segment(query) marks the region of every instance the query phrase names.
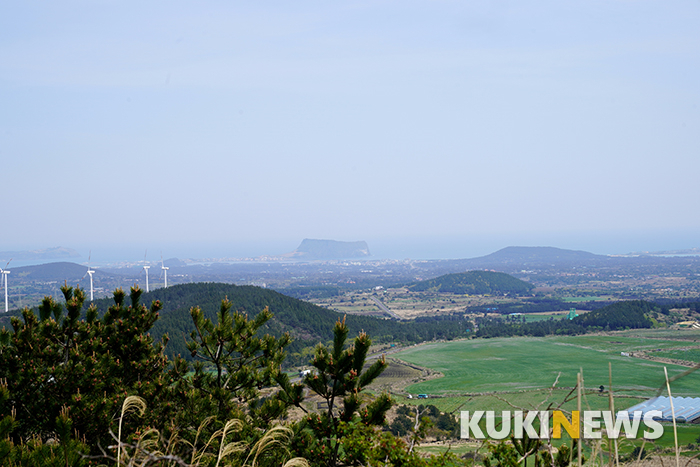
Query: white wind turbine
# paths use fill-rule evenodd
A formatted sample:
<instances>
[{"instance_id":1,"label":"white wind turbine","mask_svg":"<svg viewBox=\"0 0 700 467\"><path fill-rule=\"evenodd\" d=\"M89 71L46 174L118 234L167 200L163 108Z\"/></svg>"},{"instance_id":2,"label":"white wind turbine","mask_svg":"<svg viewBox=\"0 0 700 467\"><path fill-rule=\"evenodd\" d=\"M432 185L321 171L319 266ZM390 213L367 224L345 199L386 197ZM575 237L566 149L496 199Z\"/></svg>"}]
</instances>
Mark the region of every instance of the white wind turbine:
<instances>
[{"instance_id":1,"label":"white wind turbine","mask_svg":"<svg viewBox=\"0 0 700 467\"><path fill-rule=\"evenodd\" d=\"M92 301L94 300L93 287L93 274L96 272L90 268L91 253L90 251L88 263L88 268L86 274L90 276L90 300Z\"/></svg>"},{"instance_id":2,"label":"white wind turbine","mask_svg":"<svg viewBox=\"0 0 700 467\"><path fill-rule=\"evenodd\" d=\"M7 275L11 272L7 270L7 268L12 259L10 259L7 263L4 269L0 268L0 272L2 275L4 279L4 284L5 304L5 310L6 314L9 311L8 292Z\"/></svg>"},{"instance_id":3,"label":"white wind turbine","mask_svg":"<svg viewBox=\"0 0 700 467\"><path fill-rule=\"evenodd\" d=\"M167 270L170 268L164 266L163 258L161 252L161 268L164 274L164 288L167 288Z\"/></svg>"},{"instance_id":4,"label":"white wind turbine","mask_svg":"<svg viewBox=\"0 0 700 467\"><path fill-rule=\"evenodd\" d=\"M93 283L93 274L96 272L93 270L89 269L89 266L88 269L87 274L89 274L90 278L90 300L92 301L94 300Z\"/></svg>"},{"instance_id":5,"label":"white wind turbine","mask_svg":"<svg viewBox=\"0 0 700 467\"><path fill-rule=\"evenodd\" d=\"M146 265L146 261L147 249L146 252L144 256L144 265L143 267L145 271L146 277L146 292L149 292L149 284L148 271L150 267L150 265Z\"/></svg>"}]
</instances>

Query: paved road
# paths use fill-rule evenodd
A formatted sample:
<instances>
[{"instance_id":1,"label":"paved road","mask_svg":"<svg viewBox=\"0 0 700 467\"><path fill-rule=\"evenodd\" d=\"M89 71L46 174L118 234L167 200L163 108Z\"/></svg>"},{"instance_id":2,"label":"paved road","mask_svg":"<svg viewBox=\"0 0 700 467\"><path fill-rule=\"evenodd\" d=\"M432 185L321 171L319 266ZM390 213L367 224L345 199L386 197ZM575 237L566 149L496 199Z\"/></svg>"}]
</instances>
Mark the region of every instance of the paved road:
<instances>
[{"instance_id":1,"label":"paved road","mask_svg":"<svg viewBox=\"0 0 700 467\"><path fill-rule=\"evenodd\" d=\"M388 314L395 319L401 320L400 319L402 318L396 314L383 304L380 300L375 297L370 297L380 309Z\"/></svg>"}]
</instances>

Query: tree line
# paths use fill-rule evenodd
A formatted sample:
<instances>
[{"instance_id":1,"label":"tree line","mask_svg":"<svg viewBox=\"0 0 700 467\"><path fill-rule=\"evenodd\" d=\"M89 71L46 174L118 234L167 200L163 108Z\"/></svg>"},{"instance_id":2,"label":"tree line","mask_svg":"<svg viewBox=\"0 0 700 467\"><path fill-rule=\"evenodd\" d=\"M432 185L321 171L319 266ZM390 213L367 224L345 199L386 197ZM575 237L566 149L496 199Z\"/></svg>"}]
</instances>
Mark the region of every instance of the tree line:
<instances>
[{"instance_id":1,"label":"tree line","mask_svg":"<svg viewBox=\"0 0 700 467\"><path fill-rule=\"evenodd\" d=\"M661 307L653 303L639 300L617 302L604 307L578 316L573 319L553 319L531 322L522 322L517 320L501 318L477 318L475 322L477 326L476 337L490 338L495 337L526 336L533 336L540 337L548 335L577 335L595 331L609 331L639 328L652 328L652 322L647 315L653 312L661 312Z\"/></svg>"}]
</instances>

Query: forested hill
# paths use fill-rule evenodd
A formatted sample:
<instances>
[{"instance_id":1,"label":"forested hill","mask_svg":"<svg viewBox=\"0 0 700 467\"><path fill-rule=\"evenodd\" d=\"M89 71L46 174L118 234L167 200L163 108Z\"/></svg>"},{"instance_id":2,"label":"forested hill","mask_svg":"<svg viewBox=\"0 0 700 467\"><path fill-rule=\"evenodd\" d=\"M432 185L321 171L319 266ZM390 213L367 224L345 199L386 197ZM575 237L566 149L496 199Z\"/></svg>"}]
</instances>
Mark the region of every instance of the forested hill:
<instances>
[{"instance_id":1,"label":"forested hill","mask_svg":"<svg viewBox=\"0 0 700 467\"><path fill-rule=\"evenodd\" d=\"M553 264L601 262L607 260L607 256L595 254L583 251L562 249L553 247L520 247L510 246L480 258L475 258L472 260L481 260L485 262L490 262L494 264L505 264L512 263L520 265Z\"/></svg>"},{"instance_id":2,"label":"forested hill","mask_svg":"<svg viewBox=\"0 0 700 467\"><path fill-rule=\"evenodd\" d=\"M415 291L424 291L447 292L458 294L504 294L508 293L519 294L529 293L534 287L533 285L523 281L504 273L485 271L470 271L462 273L457 273L444 275L433 279L417 282L408 286L409 289Z\"/></svg>"},{"instance_id":3,"label":"forested hill","mask_svg":"<svg viewBox=\"0 0 700 467\"><path fill-rule=\"evenodd\" d=\"M209 319L216 321L216 314L224 298L228 298L233 304L234 309L248 313L249 317L254 316L267 306L273 314L273 319L268 322L264 331L277 336L289 331L295 340L288 350L293 362L298 363L302 349L331 340L334 322L344 317L340 313L300 300L286 296L272 290L253 286L241 286L219 283L194 283L178 285L142 294L141 303L148 304L158 299L164 304L158 320L150 333L158 339L166 332L171 338L166 350L171 356L179 354L189 359L185 343L193 329L190 308L198 305ZM364 316L348 315L346 319L352 337L364 329L375 342L383 341L416 342L433 339L450 339L464 336L468 325L446 320L434 320L427 322L401 322ZM103 312L113 301L106 299L94 302Z\"/></svg>"}]
</instances>

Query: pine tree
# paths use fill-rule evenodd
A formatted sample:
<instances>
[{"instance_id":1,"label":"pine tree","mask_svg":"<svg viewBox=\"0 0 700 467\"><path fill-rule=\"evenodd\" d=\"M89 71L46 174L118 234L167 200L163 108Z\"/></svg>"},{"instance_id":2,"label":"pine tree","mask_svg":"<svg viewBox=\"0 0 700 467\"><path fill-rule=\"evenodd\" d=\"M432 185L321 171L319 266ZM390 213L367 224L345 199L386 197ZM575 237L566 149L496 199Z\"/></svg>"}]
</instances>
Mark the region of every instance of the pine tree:
<instances>
[{"instance_id":1,"label":"pine tree","mask_svg":"<svg viewBox=\"0 0 700 467\"><path fill-rule=\"evenodd\" d=\"M371 343L369 336L363 332L356 337L352 346L346 348L348 328L344 320L336 322L333 331L333 347L329 349L321 343L317 347L312 365L316 369L304 377L304 384L324 400L327 408L320 413L309 413L298 428L300 440L298 444L299 454L313 461L312 464L322 463L330 467L346 463L346 452L341 449L342 437L352 437L354 432L361 431L368 432L364 427L383 425L386 413L391 406L391 399L385 393L363 407L360 393L380 375L387 366L383 356L365 369L365 364ZM291 385L286 375L279 375L278 380L289 403L293 403L304 410L301 404L301 385Z\"/></svg>"},{"instance_id":2,"label":"pine tree","mask_svg":"<svg viewBox=\"0 0 700 467\"><path fill-rule=\"evenodd\" d=\"M62 413L69 413L72 431L95 450L99 445L106 446L112 441L107 431L125 395L138 394L149 402L161 400L169 383L166 370L167 360L163 353L163 344L156 344L147 333L158 317L160 303L155 302L148 308L138 303L141 292L138 288L131 288L131 306L124 306L125 293L120 289L114 292L114 303L100 320L94 307L89 307L82 319L85 294L82 289L63 286L65 307L48 296L41 304L38 317L29 308L22 311L22 319L12 318L13 331L2 329L0 341L5 343L0 350L0 379L7 381L9 397L7 406L15 408L16 424L11 433L12 440L17 443L30 438L52 439L59 430L58 422ZM0 413L0 418L9 414Z\"/></svg>"}]
</instances>

